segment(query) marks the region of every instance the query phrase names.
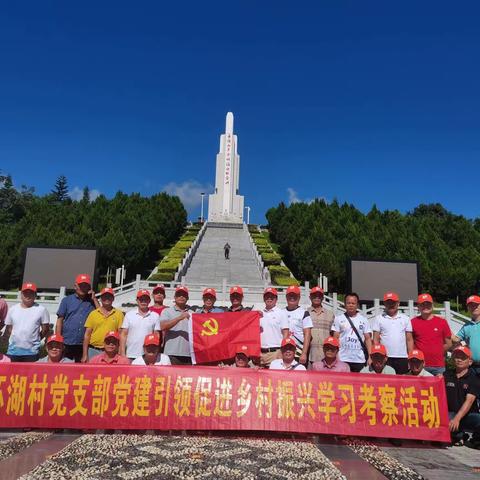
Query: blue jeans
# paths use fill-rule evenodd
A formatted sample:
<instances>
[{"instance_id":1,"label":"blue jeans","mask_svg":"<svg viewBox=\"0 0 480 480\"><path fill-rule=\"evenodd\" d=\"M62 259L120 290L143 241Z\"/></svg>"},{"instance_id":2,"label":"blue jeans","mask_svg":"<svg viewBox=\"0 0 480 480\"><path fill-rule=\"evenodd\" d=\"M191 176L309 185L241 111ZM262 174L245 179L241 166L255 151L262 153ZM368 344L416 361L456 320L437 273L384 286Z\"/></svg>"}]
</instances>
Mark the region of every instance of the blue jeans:
<instances>
[{"instance_id":1,"label":"blue jeans","mask_svg":"<svg viewBox=\"0 0 480 480\"><path fill-rule=\"evenodd\" d=\"M91 358L100 354L103 353L103 350L100 350L90 347L88 349L88 359L90 360Z\"/></svg>"},{"instance_id":2,"label":"blue jeans","mask_svg":"<svg viewBox=\"0 0 480 480\"><path fill-rule=\"evenodd\" d=\"M465 431L473 433L473 438L476 440L480 440L480 413L471 413L464 416L460 422L459 431L452 433L452 440L454 441L462 438ZM449 411L449 419L451 420L457 413Z\"/></svg>"},{"instance_id":3,"label":"blue jeans","mask_svg":"<svg viewBox=\"0 0 480 480\"><path fill-rule=\"evenodd\" d=\"M445 372L446 368L444 367L429 367L425 366L424 369L428 372L435 376L439 374L443 374Z\"/></svg>"}]
</instances>

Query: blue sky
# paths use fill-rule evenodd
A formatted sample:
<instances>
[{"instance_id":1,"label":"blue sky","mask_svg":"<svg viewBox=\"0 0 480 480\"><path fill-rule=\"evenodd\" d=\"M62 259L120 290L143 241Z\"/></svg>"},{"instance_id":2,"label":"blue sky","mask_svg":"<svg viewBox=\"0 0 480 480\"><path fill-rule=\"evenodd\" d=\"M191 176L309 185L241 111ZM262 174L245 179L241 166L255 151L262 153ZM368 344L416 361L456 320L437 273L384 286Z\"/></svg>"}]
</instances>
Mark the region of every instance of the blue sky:
<instances>
[{"instance_id":1,"label":"blue sky","mask_svg":"<svg viewBox=\"0 0 480 480\"><path fill-rule=\"evenodd\" d=\"M241 160L240 190L251 209L252 221L263 222L266 209L282 201L309 200L316 197L346 201L367 212L375 202L380 209L410 210L420 203L439 202L452 211L471 217L480 216L477 174L480 162L480 35L478 2L361 2L357 1L299 2L274 1L194 2L46 2L2 2L0 13L0 171L11 174L15 183L35 186L37 193L48 193L59 174L66 174L73 193L85 185L110 197L118 190L148 195L164 189L180 193L193 217L199 214L200 192L212 188L219 135L223 131L226 111L233 110Z\"/></svg>"}]
</instances>

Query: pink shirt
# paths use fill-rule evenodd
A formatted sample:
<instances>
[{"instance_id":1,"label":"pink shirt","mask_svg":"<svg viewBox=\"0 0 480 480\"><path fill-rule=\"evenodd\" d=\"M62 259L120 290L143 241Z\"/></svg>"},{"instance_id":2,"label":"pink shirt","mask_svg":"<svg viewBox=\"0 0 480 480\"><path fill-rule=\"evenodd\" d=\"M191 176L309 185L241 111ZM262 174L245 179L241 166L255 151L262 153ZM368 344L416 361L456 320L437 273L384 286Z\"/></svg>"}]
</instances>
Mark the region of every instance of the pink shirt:
<instances>
[{"instance_id":1,"label":"pink shirt","mask_svg":"<svg viewBox=\"0 0 480 480\"><path fill-rule=\"evenodd\" d=\"M97 355L90 359L88 363L93 364L116 365L130 365L130 360L126 357L122 356L118 354L112 359L104 353Z\"/></svg>"},{"instance_id":2,"label":"pink shirt","mask_svg":"<svg viewBox=\"0 0 480 480\"><path fill-rule=\"evenodd\" d=\"M337 359L330 365L327 364L324 359L318 362L314 362L312 366L312 370L317 371L322 371L343 372L350 372L350 368L348 364L344 362Z\"/></svg>"},{"instance_id":3,"label":"pink shirt","mask_svg":"<svg viewBox=\"0 0 480 480\"><path fill-rule=\"evenodd\" d=\"M0 353L0 363L7 363L11 362L11 361L9 357Z\"/></svg>"}]
</instances>

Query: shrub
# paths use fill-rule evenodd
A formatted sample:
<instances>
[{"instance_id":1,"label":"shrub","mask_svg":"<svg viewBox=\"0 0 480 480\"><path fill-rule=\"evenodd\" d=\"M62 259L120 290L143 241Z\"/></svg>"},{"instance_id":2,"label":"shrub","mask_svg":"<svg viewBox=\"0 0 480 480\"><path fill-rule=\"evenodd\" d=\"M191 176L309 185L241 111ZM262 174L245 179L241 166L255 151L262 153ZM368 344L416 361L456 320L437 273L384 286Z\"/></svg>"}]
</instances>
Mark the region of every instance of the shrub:
<instances>
[{"instance_id":1,"label":"shrub","mask_svg":"<svg viewBox=\"0 0 480 480\"><path fill-rule=\"evenodd\" d=\"M268 270L269 270L271 274L276 275L286 276L290 276L290 271L287 266L277 265L270 265L272 266L268 266Z\"/></svg>"},{"instance_id":2,"label":"shrub","mask_svg":"<svg viewBox=\"0 0 480 480\"><path fill-rule=\"evenodd\" d=\"M278 286L282 286L299 285L299 281L294 278L285 276L274 276L276 277L272 277L272 283Z\"/></svg>"},{"instance_id":3,"label":"shrub","mask_svg":"<svg viewBox=\"0 0 480 480\"><path fill-rule=\"evenodd\" d=\"M149 280L154 281L172 281L174 278L174 273L160 272L151 276Z\"/></svg>"},{"instance_id":4,"label":"shrub","mask_svg":"<svg viewBox=\"0 0 480 480\"><path fill-rule=\"evenodd\" d=\"M281 261L281 256L275 253L262 253L261 255L263 261L265 265L280 265Z\"/></svg>"}]
</instances>

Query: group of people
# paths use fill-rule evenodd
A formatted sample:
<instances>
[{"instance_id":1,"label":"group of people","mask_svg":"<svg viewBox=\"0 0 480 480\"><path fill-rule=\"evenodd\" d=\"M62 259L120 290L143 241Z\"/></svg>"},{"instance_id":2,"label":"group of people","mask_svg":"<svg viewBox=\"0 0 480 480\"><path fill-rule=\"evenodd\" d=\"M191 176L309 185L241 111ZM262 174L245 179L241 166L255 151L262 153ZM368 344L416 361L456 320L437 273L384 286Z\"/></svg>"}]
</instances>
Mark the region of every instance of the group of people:
<instances>
[{"instance_id":1,"label":"group of people","mask_svg":"<svg viewBox=\"0 0 480 480\"><path fill-rule=\"evenodd\" d=\"M225 359L221 366L264 368L298 371L344 372L420 376L443 375L445 382L453 442L462 443L468 438L468 445L480 448L480 295L471 295L466 302L473 321L453 336L446 320L434 314L432 297L427 292L419 295L417 304L419 315L411 319L399 310L400 298L395 292L384 293L384 310L371 321L359 312L359 296L352 292L345 296L345 312L336 316L323 306L324 292L319 286L310 289L310 305L306 308L300 306L301 292L299 286L290 286L286 291L286 308L277 307L278 291L272 286L264 290L264 306L260 310L261 357L252 357L246 345L239 346L233 359ZM7 310L0 302L0 329L5 322L5 334L9 341L7 355L0 354L0 362L70 362L112 365L192 365L189 338L189 319L193 310L188 304L189 292L186 286L177 286L171 307L164 306L165 288L159 284L151 291L142 288L136 295L137 307L125 313L114 306L114 289L104 288L97 299L88 274L81 274L76 277L74 293L63 298L59 306L54 334L49 335L49 315L44 307L35 302L37 289L34 283L23 283L21 291L21 302ZM239 285L230 289L230 305L227 309L215 306L217 298L214 287L203 290L203 305L195 309L196 313L237 312L246 309L243 305L244 291ZM41 337L46 337L46 357L39 359ZM455 369L446 369L445 357L450 350ZM465 432L474 433L470 438Z\"/></svg>"}]
</instances>

